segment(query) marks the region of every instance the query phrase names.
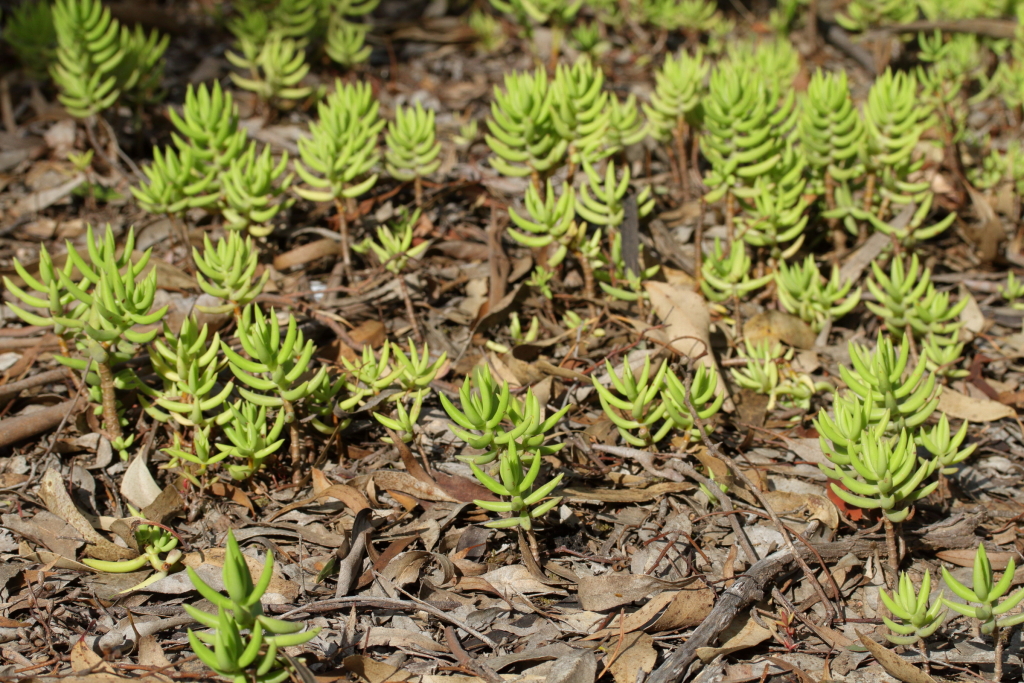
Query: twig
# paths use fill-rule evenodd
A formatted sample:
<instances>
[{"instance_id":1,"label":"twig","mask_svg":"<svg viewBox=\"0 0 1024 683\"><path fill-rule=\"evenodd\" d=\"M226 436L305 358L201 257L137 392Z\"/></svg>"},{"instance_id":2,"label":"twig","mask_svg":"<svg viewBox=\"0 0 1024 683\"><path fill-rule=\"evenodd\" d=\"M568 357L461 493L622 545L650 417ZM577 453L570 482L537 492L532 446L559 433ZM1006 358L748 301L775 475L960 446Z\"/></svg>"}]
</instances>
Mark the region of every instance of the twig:
<instances>
[{"instance_id":1,"label":"twig","mask_svg":"<svg viewBox=\"0 0 1024 683\"><path fill-rule=\"evenodd\" d=\"M494 650L498 649L498 644L487 636L455 617L435 607L429 603L419 600L403 600L392 598L370 598L355 596L323 600L311 603L307 605L286 611L280 617L287 618L302 613L319 613L332 611L344 605L350 605L414 611L425 611L463 630L482 641ZM265 609L275 611L285 606L265 605Z\"/></svg>"},{"instance_id":2,"label":"twig","mask_svg":"<svg viewBox=\"0 0 1024 683\"><path fill-rule=\"evenodd\" d=\"M492 668L470 656L462 646L451 626L446 626L444 630L446 641L452 653L461 665L471 670L488 683L504 683L504 681Z\"/></svg>"}]
</instances>

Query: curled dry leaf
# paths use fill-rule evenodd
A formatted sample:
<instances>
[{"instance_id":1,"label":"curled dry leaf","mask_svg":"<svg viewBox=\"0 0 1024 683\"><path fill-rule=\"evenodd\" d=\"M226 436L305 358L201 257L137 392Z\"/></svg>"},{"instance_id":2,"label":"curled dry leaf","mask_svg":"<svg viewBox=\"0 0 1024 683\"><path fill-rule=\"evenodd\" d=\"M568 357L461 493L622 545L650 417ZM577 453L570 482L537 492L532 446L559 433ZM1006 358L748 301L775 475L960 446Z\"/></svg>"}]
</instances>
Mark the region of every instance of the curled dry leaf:
<instances>
[{"instance_id":1,"label":"curled dry leaf","mask_svg":"<svg viewBox=\"0 0 1024 683\"><path fill-rule=\"evenodd\" d=\"M678 582L666 581L656 577L642 574L610 574L594 576L582 576L579 580L578 589L580 604L585 611L604 611L639 600L656 591L677 588L693 581L689 580Z\"/></svg>"},{"instance_id":2,"label":"curled dry leaf","mask_svg":"<svg viewBox=\"0 0 1024 683\"><path fill-rule=\"evenodd\" d=\"M976 548L970 548L968 549L952 549L939 551L935 556L940 560L962 567L973 567L975 558ZM1019 557L1018 553L1004 552L990 552L986 554L993 570L1000 571L1005 570L1008 566L1011 559L1016 561Z\"/></svg>"},{"instance_id":3,"label":"curled dry leaf","mask_svg":"<svg viewBox=\"0 0 1024 683\"><path fill-rule=\"evenodd\" d=\"M1011 407L997 401L969 396L945 387L939 396L938 412L944 413L949 417L961 419L971 422L988 422L995 421L1005 418L1012 418L1016 416L1016 411Z\"/></svg>"},{"instance_id":4,"label":"curled dry leaf","mask_svg":"<svg viewBox=\"0 0 1024 683\"><path fill-rule=\"evenodd\" d=\"M904 683L937 683L934 678L895 653L858 630L859 639L881 666L891 675Z\"/></svg>"},{"instance_id":5,"label":"curled dry leaf","mask_svg":"<svg viewBox=\"0 0 1024 683\"><path fill-rule=\"evenodd\" d=\"M56 469L50 468L45 472L40 485L39 495L49 510L72 526L87 543L86 552L90 557L110 561L136 558L137 553L127 548L119 547L102 537L85 518L75 505L67 491L62 477Z\"/></svg>"}]
</instances>

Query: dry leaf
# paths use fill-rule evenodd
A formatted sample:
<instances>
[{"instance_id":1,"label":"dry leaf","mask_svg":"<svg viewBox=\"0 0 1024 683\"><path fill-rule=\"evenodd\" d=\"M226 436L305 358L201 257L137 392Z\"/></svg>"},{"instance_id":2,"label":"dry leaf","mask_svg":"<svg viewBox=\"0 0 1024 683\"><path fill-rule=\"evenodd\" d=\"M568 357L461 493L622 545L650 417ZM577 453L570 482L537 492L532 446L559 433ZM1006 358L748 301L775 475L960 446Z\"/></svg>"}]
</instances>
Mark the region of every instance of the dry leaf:
<instances>
[{"instance_id":1,"label":"dry leaf","mask_svg":"<svg viewBox=\"0 0 1024 683\"><path fill-rule=\"evenodd\" d=\"M161 489L154 479L140 452L131 462L123 475L120 490L121 494L134 506L140 510L149 506L161 495Z\"/></svg>"},{"instance_id":2,"label":"dry leaf","mask_svg":"<svg viewBox=\"0 0 1024 683\"><path fill-rule=\"evenodd\" d=\"M580 605L586 611L605 611L643 598L656 591L680 587L678 582L665 581L656 577L642 574L608 574L610 575L585 576L579 577L578 590Z\"/></svg>"},{"instance_id":3,"label":"dry leaf","mask_svg":"<svg viewBox=\"0 0 1024 683\"><path fill-rule=\"evenodd\" d=\"M696 655L706 664L719 655L728 654L755 646L771 638L771 631L759 625L755 620L751 618L748 611L735 618L725 630L719 638L724 641L719 647L707 647L697 648Z\"/></svg>"},{"instance_id":4,"label":"dry leaf","mask_svg":"<svg viewBox=\"0 0 1024 683\"><path fill-rule=\"evenodd\" d=\"M370 477L379 489L398 491L422 500L441 502L460 502L437 486L420 481L407 472L384 470L373 473Z\"/></svg>"},{"instance_id":5,"label":"dry leaf","mask_svg":"<svg viewBox=\"0 0 1024 683\"><path fill-rule=\"evenodd\" d=\"M648 673L652 671L657 659L657 653L653 645L653 638L645 632L635 632L625 636L617 657L610 667L611 672L616 683L635 683L640 671Z\"/></svg>"},{"instance_id":6,"label":"dry leaf","mask_svg":"<svg viewBox=\"0 0 1024 683\"><path fill-rule=\"evenodd\" d=\"M891 675L904 683L937 683L935 679L884 646L873 640L863 633L857 631L860 640L883 668Z\"/></svg>"},{"instance_id":7,"label":"dry leaf","mask_svg":"<svg viewBox=\"0 0 1024 683\"><path fill-rule=\"evenodd\" d=\"M275 256L273 263L275 270L284 272L293 267L302 265L321 258L337 256L341 253L341 243L333 239L325 238L301 246L279 255Z\"/></svg>"},{"instance_id":8,"label":"dry leaf","mask_svg":"<svg viewBox=\"0 0 1024 683\"><path fill-rule=\"evenodd\" d=\"M192 567L201 578L215 590L224 590L221 574L226 550L222 548L211 548L203 551L188 553L182 558L181 563L188 567ZM289 601L293 601L298 596L298 586L293 582L285 578L282 572L280 563L275 563L267 594L275 594ZM264 563L244 553L242 553L254 582L262 575ZM181 572L161 580L161 583L171 578L185 574ZM273 603L272 599L266 601Z\"/></svg>"},{"instance_id":9,"label":"dry leaf","mask_svg":"<svg viewBox=\"0 0 1024 683\"><path fill-rule=\"evenodd\" d=\"M159 668L169 668L173 665L165 656L155 636L151 635L146 635L138 642L138 658L139 664Z\"/></svg>"},{"instance_id":10,"label":"dry leaf","mask_svg":"<svg viewBox=\"0 0 1024 683\"><path fill-rule=\"evenodd\" d=\"M572 486L557 491L555 495L563 496L567 502L580 503L594 502L603 503L639 503L657 499L667 494L694 490L698 488L695 484L684 482L663 482L644 488L608 489L601 489L578 486Z\"/></svg>"},{"instance_id":11,"label":"dry leaf","mask_svg":"<svg viewBox=\"0 0 1024 683\"><path fill-rule=\"evenodd\" d=\"M137 556L136 552L115 545L101 536L78 510L67 491L62 477L56 469L50 468L45 472L40 485L39 494L49 511L68 522L88 544L85 552L94 558L110 561L131 559Z\"/></svg>"},{"instance_id":12,"label":"dry leaf","mask_svg":"<svg viewBox=\"0 0 1024 683\"><path fill-rule=\"evenodd\" d=\"M479 577L472 577L476 581L483 581L500 594L510 599L518 594L529 595L537 595L552 594L567 595L564 591L558 590L537 580L524 565L507 565L486 573ZM463 585L464 578L458 585Z\"/></svg>"},{"instance_id":13,"label":"dry leaf","mask_svg":"<svg viewBox=\"0 0 1024 683\"><path fill-rule=\"evenodd\" d=\"M1011 407L990 399L977 398L965 395L946 387L939 396L938 413L944 413L949 417L967 420L971 422L989 422L1016 416L1016 411Z\"/></svg>"},{"instance_id":14,"label":"dry leaf","mask_svg":"<svg viewBox=\"0 0 1024 683\"><path fill-rule=\"evenodd\" d=\"M771 310L759 313L745 323L743 327L745 341L754 344L766 339L772 341L780 341L790 346L800 349L811 349L815 346L816 336L811 328L800 318L782 311Z\"/></svg>"},{"instance_id":15,"label":"dry leaf","mask_svg":"<svg viewBox=\"0 0 1024 683\"><path fill-rule=\"evenodd\" d=\"M940 551L935 555L939 559L961 567L973 567L976 550L973 548L968 549L953 549ZM1005 570L1008 566L1010 561L1015 558L1016 553L1006 552L987 552L987 556L991 565L992 569L999 571Z\"/></svg>"},{"instance_id":16,"label":"dry leaf","mask_svg":"<svg viewBox=\"0 0 1024 683\"><path fill-rule=\"evenodd\" d=\"M583 640L597 639L622 632L629 633L641 629L650 632L656 632L688 628L699 625L710 614L715 598L714 591L701 581L697 581L689 587L678 591L666 591L658 594L636 612L626 615L620 623L620 618L613 619L608 627L587 637Z\"/></svg>"},{"instance_id":17,"label":"dry leaf","mask_svg":"<svg viewBox=\"0 0 1024 683\"><path fill-rule=\"evenodd\" d=\"M405 629L373 627L366 633L360 636L357 640L361 647L374 647L407 648L411 647L434 652L447 652L446 648L438 643L432 638L425 634Z\"/></svg>"},{"instance_id":18,"label":"dry leaf","mask_svg":"<svg viewBox=\"0 0 1024 683\"><path fill-rule=\"evenodd\" d=\"M594 683L597 672L597 666L596 659L593 653L587 650L576 650L570 655L558 658L551 667L544 683Z\"/></svg>"},{"instance_id":19,"label":"dry leaf","mask_svg":"<svg viewBox=\"0 0 1024 683\"><path fill-rule=\"evenodd\" d=\"M71 649L70 654L70 663L73 672L78 673L84 672L113 674L114 670L97 654L90 650L83 639L77 639Z\"/></svg>"}]
</instances>

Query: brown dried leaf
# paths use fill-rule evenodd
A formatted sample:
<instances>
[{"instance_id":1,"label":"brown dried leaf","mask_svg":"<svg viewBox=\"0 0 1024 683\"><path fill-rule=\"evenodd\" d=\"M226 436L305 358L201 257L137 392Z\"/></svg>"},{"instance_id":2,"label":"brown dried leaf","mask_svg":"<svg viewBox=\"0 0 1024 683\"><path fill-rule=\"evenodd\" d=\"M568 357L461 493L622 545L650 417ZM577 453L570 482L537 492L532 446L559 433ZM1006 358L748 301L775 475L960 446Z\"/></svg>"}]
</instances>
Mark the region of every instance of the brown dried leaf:
<instances>
[{"instance_id":1,"label":"brown dried leaf","mask_svg":"<svg viewBox=\"0 0 1024 683\"><path fill-rule=\"evenodd\" d=\"M641 574L608 574L610 575L585 576L579 577L578 590L581 608L588 611L605 611L643 598L656 591L681 587L679 582L666 581L653 576Z\"/></svg>"},{"instance_id":2,"label":"brown dried leaf","mask_svg":"<svg viewBox=\"0 0 1024 683\"><path fill-rule=\"evenodd\" d=\"M602 489L577 486L567 487L555 493L564 497L567 502L582 503L593 501L604 503L635 503L646 502L657 499L666 494L695 490L697 485L686 482L663 482L644 488L610 489Z\"/></svg>"},{"instance_id":3,"label":"brown dried leaf","mask_svg":"<svg viewBox=\"0 0 1024 683\"><path fill-rule=\"evenodd\" d=\"M138 554L129 549L117 546L103 538L90 524L77 508L66 490L62 477L56 469L50 467L42 478L39 495L50 511L70 524L87 542L86 552L89 556L108 561L114 561L134 558Z\"/></svg>"},{"instance_id":4,"label":"brown dried leaf","mask_svg":"<svg viewBox=\"0 0 1024 683\"><path fill-rule=\"evenodd\" d=\"M696 652L698 657L706 664L719 655L732 653L755 646L772 637L771 631L759 625L755 620L751 618L749 611L737 616L723 632L719 639L723 641L719 647L706 647L698 648Z\"/></svg>"},{"instance_id":5,"label":"brown dried leaf","mask_svg":"<svg viewBox=\"0 0 1024 683\"><path fill-rule=\"evenodd\" d=\"M884 646L873 640L863 633L857 631L860 640L883 668L891 675L904 683L937 683L935 679Z\"/></svg>"},{"instance_id":6,"label":"brown dried leaf","mask_svg":"<svg viewBox=\"0 0 1024 683\"><path fill-rule=\"evenodd\" d=\"M653 638L645 632L635 632L625 636L618 656L609 668L616 683L635 683L641 670L650 674L657 659L657 653L653 645Z\"/></svg>"},{"instance_id":7,"label":"brown dried leaf","mask_svg":"<svg viewBox=\"0 0 1024 683\"><path fill-rule=\"evenodd\" d=\"M161 489L153 477L140 453L131 462L122 477L120 492L130 503L138 509L145 508L154 503L161 493Z\"/></svg>"},{"instance_id":8,"label":"brown dried leaf","mask_svg":"<svg viewBox=\"0 0 1024 683\"><path fill-rule=\"evenodd\" d=\"M1016 411L1011 407L992 400L965 395L946 387L939 396L938 411L950 417L976 422L989 422L1016 416Z\"/></svg>"},{"instance_id":9,"label":"brown dried leaf","mask_svg":"<svg viewBox=\"0 0 1024 683\"><path fill-rule=\"evenodd\" d=\"M380 489L398 491L422 500L438 502L460 502L436 485L420 481L407 472L385 470L373 473L371 477L375 485Z\"/></svg>"},{"instance_id":10,"label":"brown dried leaf","mask_svg":"<svg viewBox=\"0 0 1024 683\"><path fill-rule=\"evenodd\" d=\"M619 618L613 619L608 627L589 636L583 640L592 640L623 632L629 633L641 629L650 632L656 632L687 628L700 624L711 612L714 602L714 591L699 580L689 587L678 591L668 591L658 594L636 612L626 615L621 624Z\"/></svg>"},{"instance_id":11,"label":"brown dried leaf","mask_svg":"<svg viewBox=\"0 0 1024 683\"><path fill-rule=\"evenodd\" d=\"M936 556L939 559L961 567L973 567L976 550L973 548L968 549L952 549L939 551ZM987 556L991 565L992 569L999 571L1005 570L1008 566L1010 561L1015 557L1016 553L1006 552L987 552Z\"/></svg>"},{"instance_id":12,"label":"brown dried leaf","mask_svg":"<svg viewBox=\"0 0 1024 683\"><path fill-rule=\"evenodd\" d=\"M744 339L752 344L756 344L762 340L780 341L790 346L801 349L811 349L815 346L816 336L811 328L802 319L782 311L773 310L759 313L744 324Z\"/></svg>"}]
</instances>

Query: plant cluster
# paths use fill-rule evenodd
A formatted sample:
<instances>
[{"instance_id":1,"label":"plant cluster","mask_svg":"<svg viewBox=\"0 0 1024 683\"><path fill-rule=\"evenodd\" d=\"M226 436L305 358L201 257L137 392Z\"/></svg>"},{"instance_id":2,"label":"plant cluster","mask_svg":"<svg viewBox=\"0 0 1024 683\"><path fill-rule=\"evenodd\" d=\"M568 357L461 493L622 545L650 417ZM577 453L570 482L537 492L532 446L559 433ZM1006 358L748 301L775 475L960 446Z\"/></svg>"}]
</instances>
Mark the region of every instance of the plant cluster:
<instances>
[{"instance_id":1,"label":"plant cluster","mask_svg":"<svg viewBox=\"0 0 1024 683\"><path fill-rule=\"evenodd\" d=\"M91 558L83 558L82 563L98 571L113 573L126 573L138 571L149 565L155 572L138 584L119 592L125 593L141 589L165 577L174 570L180 569L179 563L183 554L178 548L179 540L173 533L161 526L137 523L134 530L134 538L139 554L134 560L108 561ZM129 505L128 508L131 515L138 520L144 519L142 514Z\"/></svg>"}]
</instances>

